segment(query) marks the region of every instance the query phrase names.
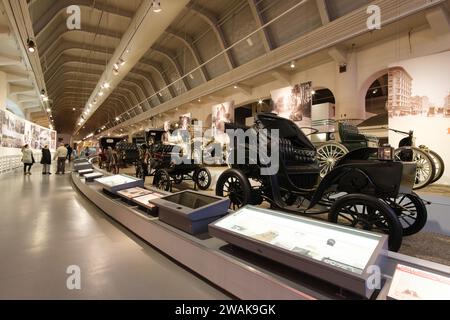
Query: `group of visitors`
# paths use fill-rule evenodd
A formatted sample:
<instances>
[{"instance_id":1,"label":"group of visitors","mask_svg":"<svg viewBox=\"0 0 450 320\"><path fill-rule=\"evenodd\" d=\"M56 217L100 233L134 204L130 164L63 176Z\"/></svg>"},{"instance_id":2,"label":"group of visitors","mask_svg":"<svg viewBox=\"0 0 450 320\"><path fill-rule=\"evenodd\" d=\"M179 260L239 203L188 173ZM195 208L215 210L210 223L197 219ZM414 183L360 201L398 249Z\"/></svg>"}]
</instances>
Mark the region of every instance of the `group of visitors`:
<instances>
[{"instance_id":1,"label":"group of visitors","mask_svg":"<svg viewBox=\"0 0 450 320\"><path fill-rule=\"evenodd\" d=\"M106 150L102 149L99 154L99 162L100 168L106 168L107 172L111 172L114 174L118 174L119 172L119 156L116 150L109 146Z\"/></svg>"},{"instance_id":2,"label":"group of visitors","mask_svg":"<svg viewBox=\"0 0 450 320\"><path fill-rule=\"evenodd\" d=\"M57 149L54 156L53 160L57 160L57 170L56 174L65 174L65 169L66 161L71 161L73 151L72 147L68 144L61 143ZM28 144L22 147L22 161L24 165L24 175L31 175L31 169L35 161L33 153ZM42 175L51 175L50 168L52 160L51 153L47 144L42 150L42 155L40 163L42 164Z\"/></svg>"}]
</instances>

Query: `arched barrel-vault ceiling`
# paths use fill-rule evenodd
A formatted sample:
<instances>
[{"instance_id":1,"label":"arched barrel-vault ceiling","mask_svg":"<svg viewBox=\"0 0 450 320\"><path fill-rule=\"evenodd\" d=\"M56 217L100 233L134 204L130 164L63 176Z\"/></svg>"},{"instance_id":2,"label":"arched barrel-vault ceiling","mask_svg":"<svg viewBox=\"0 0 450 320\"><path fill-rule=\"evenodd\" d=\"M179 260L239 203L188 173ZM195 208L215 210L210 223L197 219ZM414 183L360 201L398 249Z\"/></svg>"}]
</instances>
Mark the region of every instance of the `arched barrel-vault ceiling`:
<instances>
[{"instance_id":1,"label":"arched barrel-vault ceiling","mask_svg":"<svg viewBox=\"0 0 450 320\"><path fill-rule=\"evenodd\" d=\"M131 114L124 117L131 117L163 103L297 38L323 25L326 19L335 19L369 2L365 0L310 0L253 36L249 42L244 41L196 71L190 72L234 43L301 1L297 0L192 0L166 30L101 106L85 124L80 136L94 131L108 123L113 124L116 116L132 109ZM72 133L83 109L120 40L128 28L136 12L144 0L27 0L48 93L57 130L61 132ZM78 5L81 10L81 30L70 30L66 27L67 9L71 5ZM165 90L161 90L184 75L188 75ZM134 107L151 96L154 96L136 108ZM164 9L164 2L170 0L160 0ZM331 6L333 11L329 14Z\"/></svg>"}]
</instances>

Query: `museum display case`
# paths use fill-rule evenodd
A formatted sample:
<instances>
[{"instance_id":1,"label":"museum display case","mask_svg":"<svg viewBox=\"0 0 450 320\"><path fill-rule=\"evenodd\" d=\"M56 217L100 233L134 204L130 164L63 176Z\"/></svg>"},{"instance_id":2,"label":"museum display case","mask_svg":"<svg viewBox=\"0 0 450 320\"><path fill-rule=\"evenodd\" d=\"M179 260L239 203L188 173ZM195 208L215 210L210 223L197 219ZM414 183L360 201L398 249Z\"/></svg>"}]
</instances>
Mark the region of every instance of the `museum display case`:
<instances>
[{"instance_id":1,"label":"museum display case","mask_svg":"<svg viewBox=\"0 0 450 320\"><path fill-rule=\"evenodd\" d=\"M79 170L91 169L93 168L92 164L86 160L87 161L75 163L73 167L75 172L81 171Z\"/></svg>"},{"instance_id":2,"label":"museum display case","mask_svg":"<svg viewBox=\"0 0 450 320\"><path fill-rule=\"evenodd\" d=\"M388 299L399 300L450 300L450 277L404 265L398 264L396 267L395 271L389 290Z\"/></svg>"},{"instance_id":3,"label":"museum display case","mask_svg":"<svg viewBox=\"0 0 450 320\"><path fill-rule=\"evenodd\" d=\"M251 206L247 206L210 225L209 230L210 235L221 239L227 242L316 277L322 279L368 298L373 294L374 290L367 287L366 282L369 276L368 267L382 264L383 253L387 252L387 237L383 235L354 229L324 222L278 212L273 210L263 209Z\"/></svg>"},{"instance_id":4,"label":"museum display case","mask_svg":"<svg viewBox=\"0 0 450 320\"><path fill-rule=\"evenodd\" d=\"M97 179L103 177L103 174L99 172L92 172L94 173L85 174L84 177L86 182L94 182L96 178Z\"/></svg>"},{"instance_id":5,"label":"museum display case","mask_svg":"<svg viewBox=\"0 0 450 320\"><path fill-rule=\"evenodd\" d=\"M88 169L79 170L78 173L81 177L87 174L93 173L94 171L94 169L92 168Z\"/></svg>"},{"instance_id":6,"label":"museum display case","mask_svg":"<svg viewBox=\"0 0 450 320\"><path fill-rule=\"evenodd\" d=\"M153 193L152 192L146 189L140 187L136 187L134 188L126 189L118 191L117 194L126 199L131 200L131 199L147 195L151 193Z\"/></svg>"},{"instance_id":7,"label":"museum display case","mask_svg":"<svg viewBox=\"0 0 450 320\"><path fill-rule=\"evenodd\" d=\"M227 214L229 206L229 199L213 196L209 196L198 192L188 191L184 191L157 199L150 200L151 204L156 205L159 209L159 217L161 221L180 229L191 234L197 234L206 233L208 229L208 224Z\"/></svg>"},{"instance_id":8,"label":"museum display case","mask_svg":"<svg viewBox=\"0 0 450 320\"><path fill-rule=\"evenodd\" d=\"M99 184L108 192L112 193L116 193L121 190L128 189L135 187L139 187L144 188L144 181L140 179L126 175L120 174L121 175L116 175L104 177L95 180L95 182Z\"/></svg>"}]
</instances>

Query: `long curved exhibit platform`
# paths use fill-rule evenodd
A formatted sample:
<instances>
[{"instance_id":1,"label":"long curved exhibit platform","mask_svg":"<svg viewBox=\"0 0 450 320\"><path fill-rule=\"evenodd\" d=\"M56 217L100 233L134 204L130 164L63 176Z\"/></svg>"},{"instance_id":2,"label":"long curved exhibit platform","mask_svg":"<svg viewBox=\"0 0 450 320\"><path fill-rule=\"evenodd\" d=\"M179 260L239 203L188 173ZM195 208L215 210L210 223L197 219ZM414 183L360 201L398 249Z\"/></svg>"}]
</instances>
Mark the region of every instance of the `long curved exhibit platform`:
<instances>
[{"instance_id":1,"label":"long curved exhibit platform","mask_svg":"<svg viewBox=\"0 0 450 320\"><path fill-rule=\"evenodd\" d=\"M262 300L273 300L296 299L306 300L325 299L364 299L362 296L330 283L264 258L205 234L194 236L160 221L158 217L151 215L135 204L126 203L118 196L104 191L102 186L96 183L88 182L77 173L72 173L72 180L75 187L106 214L121 224L141 238L171 258L182 264L197 274L239 299ZM380 266L382 275L380 289L370 298L386 300L388 292L397 264L420 269L446 276L450 275L450 267L388 251L383 251L383 262Z\"/></svg>"}]
</instances>

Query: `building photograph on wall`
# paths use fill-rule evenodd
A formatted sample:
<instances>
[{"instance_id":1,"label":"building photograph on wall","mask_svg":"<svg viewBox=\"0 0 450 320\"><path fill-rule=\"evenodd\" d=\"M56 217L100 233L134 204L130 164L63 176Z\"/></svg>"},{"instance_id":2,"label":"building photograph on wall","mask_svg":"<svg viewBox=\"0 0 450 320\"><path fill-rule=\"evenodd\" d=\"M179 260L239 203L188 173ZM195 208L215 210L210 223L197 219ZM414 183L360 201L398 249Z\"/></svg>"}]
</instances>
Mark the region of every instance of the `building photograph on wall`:
<instances>
[{"instance_id":1,"label":"building photograph on wall","mask_svg":"<svg viewBox=\"0 0 450 320\"><path fill-rule=\"evenodd\" d=\"M437 150L444 161L446 167L450 167L450 136L449 132L450 124L450 51L439 54L401 61L392 65L388 72L388 94L387 109L389 116L389 128L406 132L413 130L414 142L415 146L425 146L432 150ZM397 147L401 139L405 138L405 134L400 134L390 130L389 135L389 143ZM450 184L450 175L447 170L439 182L445 184Z\"/></svg>"}]
</instances>

